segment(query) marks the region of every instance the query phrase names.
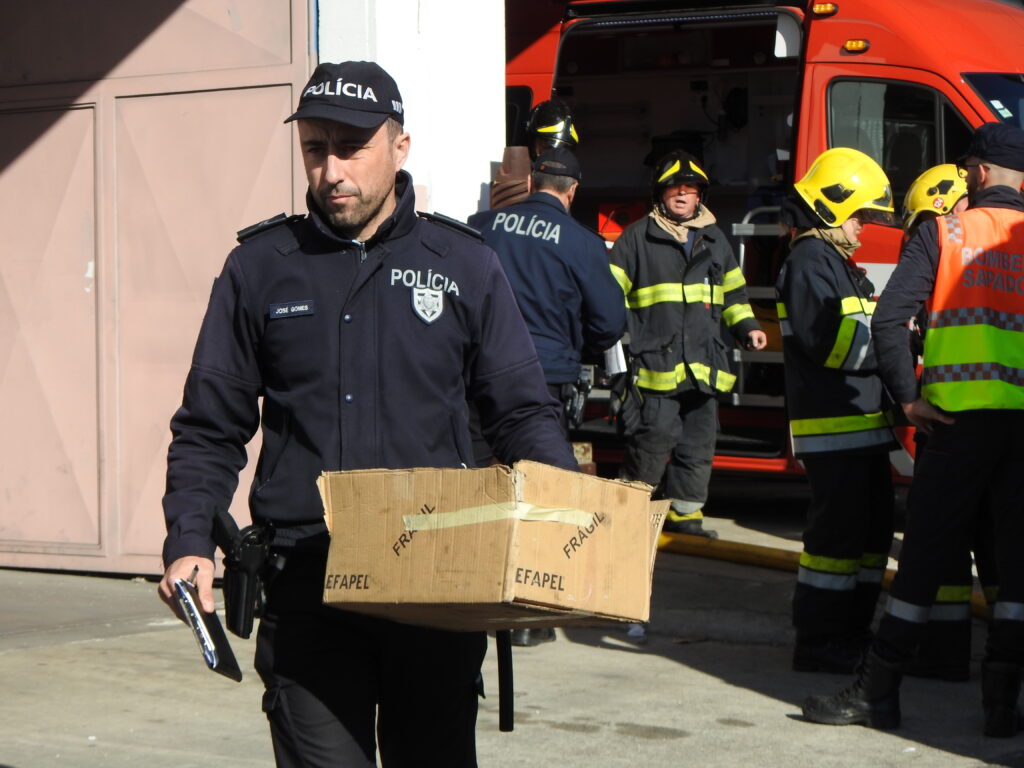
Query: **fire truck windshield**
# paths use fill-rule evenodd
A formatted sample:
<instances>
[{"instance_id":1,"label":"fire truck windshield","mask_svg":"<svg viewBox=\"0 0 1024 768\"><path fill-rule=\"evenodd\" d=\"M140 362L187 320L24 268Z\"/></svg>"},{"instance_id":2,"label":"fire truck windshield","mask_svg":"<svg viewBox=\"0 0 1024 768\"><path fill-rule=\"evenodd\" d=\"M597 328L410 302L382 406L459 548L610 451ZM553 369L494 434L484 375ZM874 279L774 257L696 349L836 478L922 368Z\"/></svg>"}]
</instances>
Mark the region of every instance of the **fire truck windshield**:
<instances>
[{"instance_id":1,"label":"fire truck windshield","mask_svg":"<svg viewBox=\"0 0 1024 768\"><path fill-rule=\"evenodd\" d=\"M964 73L963 77L989 106L993 113L1002 121L1024 128L1024 75L1017 73Z\"/></svg>"}]
</instances>

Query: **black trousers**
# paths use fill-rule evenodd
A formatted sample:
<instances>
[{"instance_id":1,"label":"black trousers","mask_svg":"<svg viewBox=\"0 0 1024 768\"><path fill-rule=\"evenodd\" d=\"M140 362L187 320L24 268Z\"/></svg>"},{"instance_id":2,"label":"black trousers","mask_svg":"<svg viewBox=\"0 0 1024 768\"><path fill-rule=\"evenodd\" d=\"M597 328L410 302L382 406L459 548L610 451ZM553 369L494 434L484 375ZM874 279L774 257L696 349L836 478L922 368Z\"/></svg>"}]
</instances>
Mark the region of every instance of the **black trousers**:
<instances>
[{"instance_id":1,"label":"black trousers","mask_svg":"<svg viewBox=\"0 0 1024 768\"><path fill-rule=\"evenodd\" d=\"M717 432L717 400L712 396L695 390L669 397L652 395L645 392L640 425L629 437L622 468L622 477L645 482L659 489L661 497L677 500L673 507L680 515L700 512L707 499Z\"/></svg>"},{"instance_id":2,"label":"black trousers","mask_svg":"<svg viewBox=\"0 0 1024 768\"><path fill-rule=\"evenodd\" d=\"M888 453L852 454L826 453L802 457L812 493L803 540L803 548L793 602L793 622L798 634L798 642L840 635L857 635L869 629L872 623L894 529L894 494Z\"/></svg>"},{"instance_id":3,"label":"black trousers","mask_svg":"<svg viewBox=\"0 0 1024 768\"><path fill-rule=\"evenodd\" d=\"M998 589L998 579L995 561L993 526L989 499L986 493L978 502L979 506L974 522L975 527L970 539L961 543L961 553L942 564L941 580L930 612L926 630L921 638L916 654L917 661L927 667L967 667L971 658L972 628L971 599L974 581L973 567L977 568L978 577L989 603L993 603ZM914 507L914 490L912 487L908 497L908 507ZM925 440L919 440L918 454L923 453Z\"/></svg>"},{"instance_id":4,"label":"black trousers","mask_svg":"<svg viewBox=\"0 0 1024 768\"><path fill-rule=\"evenodd\" d=\"M970 542L980 514L991 513L994 536L994 551L999 584L988 640L987 658L992 661L1024 663L1024 569L1020 565L1020 554L1024 549L1024 411L990 411L954 413L955 424L937 426L917 460L898 572L890 591L890 600L876 636L876 650L891 661L904 661L914 653L924 634L938 587L949 564L962 561L965 542Z\"/></svg>"},{"instance_id":5,"label":"black trousers","mask_svg":"<svg viewBox=\"0 0 1024 768\"><path fill-rule=\"evenodd\" d=\"M269 721L277 766L284 768L332 768L375 765L375 752L378 746L384 768L436 765L476 768L475 730L480 673L487 642L485 633L456 633L402 625L324 606L321 601L326 553L320 550L289 551L284 569L268 587L268 604L258 630L255 665L266 686L263 705Z\"/></svg>"}]
</instances>

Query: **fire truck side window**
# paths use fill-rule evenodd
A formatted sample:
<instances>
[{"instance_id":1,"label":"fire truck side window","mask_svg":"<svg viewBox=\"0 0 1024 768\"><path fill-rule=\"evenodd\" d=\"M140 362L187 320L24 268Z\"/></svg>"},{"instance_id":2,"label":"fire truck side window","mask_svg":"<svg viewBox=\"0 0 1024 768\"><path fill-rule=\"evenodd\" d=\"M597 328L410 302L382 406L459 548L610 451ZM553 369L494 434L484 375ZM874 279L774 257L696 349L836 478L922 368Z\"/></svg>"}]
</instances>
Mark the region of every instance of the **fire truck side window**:
<instances>
[{"instance_id":1,"label":"fire truck side window","mask_svg":"<svg viewBox=\"0 0 1024 768\"><path fill-rule=\"evenodd\" d=\"M838 80L830 86L829 105L830 146L846 146L858 149L871 156L884 168L892 183L894 199L901 200L912 182L923 170L942 162L951 162L961 151L970 133L966 123L937 91L927 87L901 82L874 80Z\"/></svg>"},{"instance_id":2,"label":"fire truck side window","mask_svg":"<svg viewBox=\"0 0 1024 768\"><path fill-rule=\"evenodd\" d=\"M526 128L532 100L532 90L524 86L508 86L506 90L506 146L521 146L527 143Z\"/></svg>"}]
</instances>

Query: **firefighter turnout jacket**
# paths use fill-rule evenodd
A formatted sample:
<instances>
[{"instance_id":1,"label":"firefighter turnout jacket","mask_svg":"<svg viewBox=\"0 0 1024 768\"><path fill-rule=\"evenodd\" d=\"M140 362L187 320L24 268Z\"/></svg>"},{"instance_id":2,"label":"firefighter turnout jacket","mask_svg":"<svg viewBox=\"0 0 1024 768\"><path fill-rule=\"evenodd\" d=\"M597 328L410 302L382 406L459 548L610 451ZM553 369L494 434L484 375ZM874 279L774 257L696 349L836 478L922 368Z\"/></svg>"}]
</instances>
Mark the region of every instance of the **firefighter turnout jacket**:
<instances>
[{"instance_id":1,"label":"firefighter turnout jacket","mask_svg":"<svg viewBox=\"0 0 1024 768\"><path fill-rule=\"evenodd\" d=\"M471 234L415 215L411 177L404 171L397 176L397 208L370 239L362 243L340 238L322 219L311 199L309 216L294 216L254 233L232 251L213 289L178 412L173 417L164 508L168 529L163 558L167 564L185 555L212 556L211 527L215 511L229 505L246 458L246 445L262 423L263 442L249 498L253 519L287 525L322 520L322 504L314 481L322 471L373 468L458 467L473 464L467 398L476 404L484 434L501 462L531 459L573 470L578 466L558 424L559 405L550 397L529 336L496 255Z\"/></svg>"},{"instance_id":2,"label":"firefighter turnout jacket","mask_svg":"<svg viewBox=\"0 0 1024 768\"><path fill-rule=\"evenodd\" d=\"M783 266L776 285L778 312L783 340L786 398L794 454L798 457L809 454L855 451L884 452L897 446L891 429L892 413L882 407L882 389L870 332L870 319L874 309L873 288L861 272L831 244L814 236L799 237Z\"/></svg>"},{"instance_id":3,"label":"firefighter turnout jacket","mask_svg":"<svg viewBox=\"0 0 1024 768\"><path fill-rule=\"evenodd\" d=\"M542 190L515 204L474 214L468 223L480 230L485 242L496 250L531 335L548 384L574 383L578 380L583 347L599 352L612 346L622 335L626 320L620 292L610 270L607 250L601 238L574 220L557 197Z\"/></svg>"},{"instance_id":4,"label":"firefighter turnout jacket","mask_svg":"<svg viewBox=\"0 0 1024 768\"><path fill-rule=\"evenodd\" d=\"M685 245L668 233L650 215L627 226L611 251L612 271L624 294L628 313L629 352L638 363L637 386L661 396L692 390L710 394L730 392L736 379L729 369L727 350L720 328L722 320L736 340L744 341L750 331L760 329L746 297L746 283L727 239L703 204L697 217L706 216L709 225L692 229Z\"/></svg>"}]
</instances>

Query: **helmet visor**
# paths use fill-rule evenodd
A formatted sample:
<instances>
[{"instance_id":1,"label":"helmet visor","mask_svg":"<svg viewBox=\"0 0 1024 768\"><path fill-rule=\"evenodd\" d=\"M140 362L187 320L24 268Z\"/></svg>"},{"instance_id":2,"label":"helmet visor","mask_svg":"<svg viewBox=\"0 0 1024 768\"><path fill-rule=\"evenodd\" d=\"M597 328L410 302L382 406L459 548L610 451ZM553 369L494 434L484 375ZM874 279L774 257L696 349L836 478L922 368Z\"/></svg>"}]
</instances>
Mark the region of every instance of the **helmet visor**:
<instances>
[{"instance_id":1,"label":"helmet visor","mask_svg":"<svg viewBox=\"0 0 1024 768\"><path fill-rule=\"evenodd\" d=\"M893 211L888 211L871 208L862 208L855 211L850 218L857 218L864 224L873 224L890 227L901 227Z\"/></svg>"}]
</instances>

